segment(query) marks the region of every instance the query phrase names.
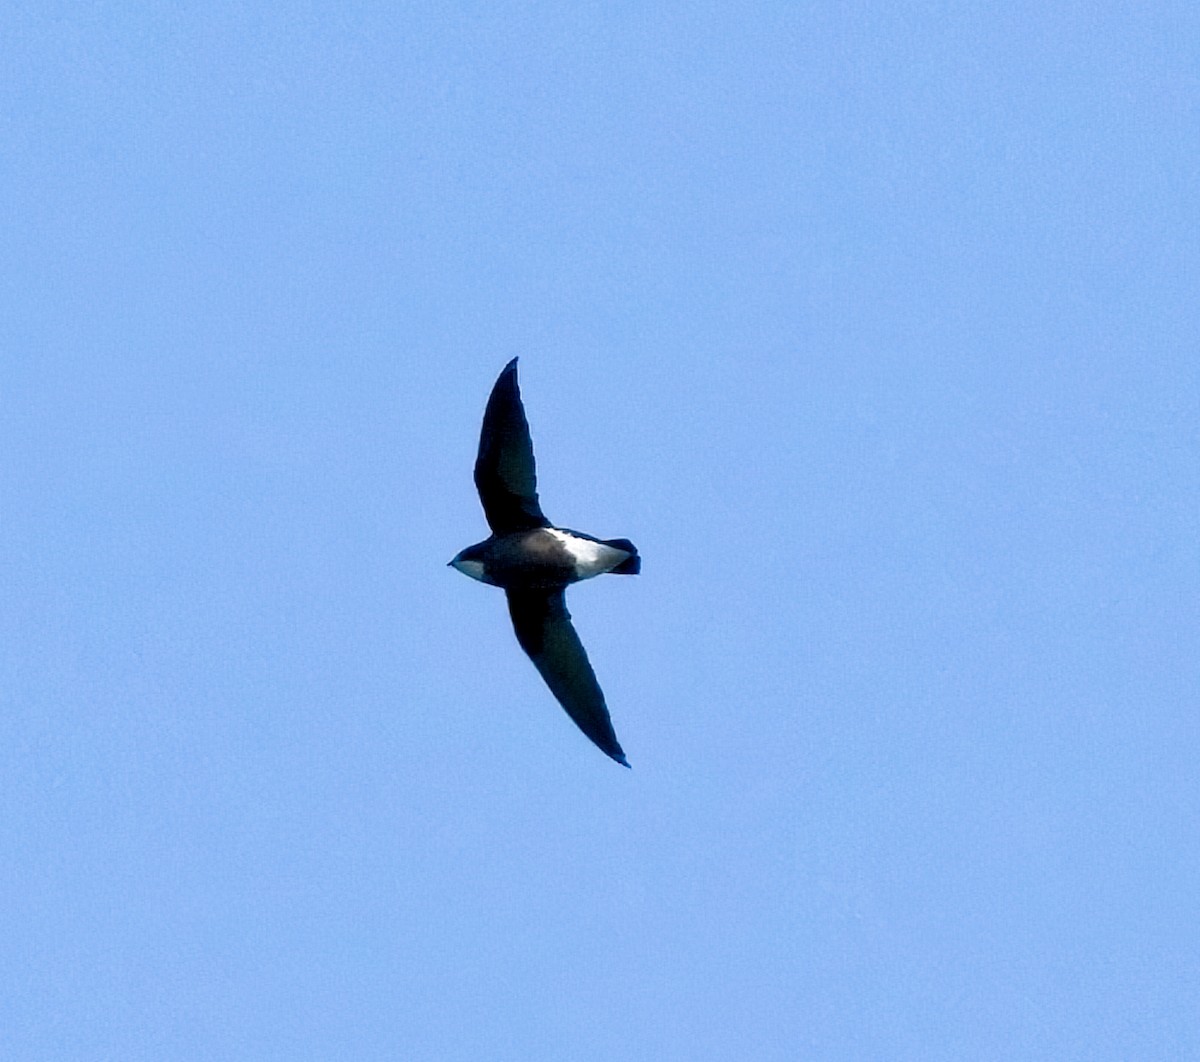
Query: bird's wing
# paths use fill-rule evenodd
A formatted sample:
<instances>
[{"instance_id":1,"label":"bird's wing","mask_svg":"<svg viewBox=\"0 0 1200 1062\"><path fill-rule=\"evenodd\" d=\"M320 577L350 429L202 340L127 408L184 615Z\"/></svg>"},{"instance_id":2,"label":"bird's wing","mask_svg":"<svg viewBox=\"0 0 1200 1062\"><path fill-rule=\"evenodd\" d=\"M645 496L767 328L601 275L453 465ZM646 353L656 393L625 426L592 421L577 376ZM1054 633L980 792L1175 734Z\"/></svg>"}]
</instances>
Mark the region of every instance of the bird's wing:
<instances>
[{"instance_id":1,"label":"bird's wing","mask_svg":"<svg viewBox=\"0 0 1200 1062\"><path fill-rule=\"evenodd\" d=\"M628 763L614 732L603 694L566 608L564 590L507 590L510 613L518 641L533 662L557 700L587 737L611 758L628 767Z\"/></svg>"},{"instance_id":2,"label":"bird's wing","mask_svg":"<svg viewBox=\"0 0 1200 1062\"><path fill-rule=\"evenodd\" d=\"M485 410L474 476L487 521L494 533L501 534L550 526L539 505L536 487L536 472L531 438L517 383L517 360L515 357L505 368L495 383Z\"/></svg>"}]
</instances>

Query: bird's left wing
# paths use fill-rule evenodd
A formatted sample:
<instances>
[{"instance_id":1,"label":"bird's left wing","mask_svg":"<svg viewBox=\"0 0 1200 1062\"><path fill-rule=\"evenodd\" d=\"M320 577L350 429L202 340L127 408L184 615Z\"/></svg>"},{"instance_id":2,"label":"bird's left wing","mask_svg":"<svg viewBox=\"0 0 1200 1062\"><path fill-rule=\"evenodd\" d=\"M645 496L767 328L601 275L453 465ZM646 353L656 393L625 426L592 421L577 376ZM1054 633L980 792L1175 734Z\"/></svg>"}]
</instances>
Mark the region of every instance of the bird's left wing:
<instances>
[{"instance_id":1,"label":"bird's left wing","mask_svg":"<svg viewBox=\"0 0 1200 1062\"><path fill-rule=\"evenodd\" d=\"M507 591L509 608L518 641L535 665L553 694L571 718L589 739L610 757L625 766L629 765L614 732L603 694L583 647L571 622L563 590L511 590Z\"/></svg>"}]
</instances>

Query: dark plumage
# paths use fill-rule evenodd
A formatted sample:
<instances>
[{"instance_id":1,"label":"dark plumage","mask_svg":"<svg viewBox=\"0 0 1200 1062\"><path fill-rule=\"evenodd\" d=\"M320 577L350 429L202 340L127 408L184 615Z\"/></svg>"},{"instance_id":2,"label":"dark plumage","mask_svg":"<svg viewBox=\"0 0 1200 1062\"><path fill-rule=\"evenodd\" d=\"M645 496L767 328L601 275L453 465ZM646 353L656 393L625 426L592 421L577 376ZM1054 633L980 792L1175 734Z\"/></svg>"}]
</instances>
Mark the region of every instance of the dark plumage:
<instances>
[{"instance_id":1,"label":"dark plumage","mask_svg":"<svg viewBox=\"0 0 1200 1062\"><path fill-rule=\"evenodd\" d=\"M565 589L568 584L604 573L638 574L641 557L628 539L603 540L551 525L541 510L536 487L536 472L532 444L517 382L516 357L504 369L493 388L485 410L474 478L492 536L461 551L449 564L473 578L505 589L516 637L561 705L588 738L618 763L629 766L614 731L603 694L565 606Z\"/></svg>"}]
</instances>

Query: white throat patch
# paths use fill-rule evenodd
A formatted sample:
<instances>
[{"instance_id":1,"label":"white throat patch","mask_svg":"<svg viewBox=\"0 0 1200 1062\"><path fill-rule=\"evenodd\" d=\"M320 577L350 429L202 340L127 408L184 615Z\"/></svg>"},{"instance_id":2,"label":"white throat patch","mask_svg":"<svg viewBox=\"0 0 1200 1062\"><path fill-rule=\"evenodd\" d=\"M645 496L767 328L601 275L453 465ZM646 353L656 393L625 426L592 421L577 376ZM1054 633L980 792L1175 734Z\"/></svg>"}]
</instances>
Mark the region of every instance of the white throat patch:
<instances>
[{"instance_id":1,"label":"white throat patch","mask_svg":"<svg viewBox=\"0 0 1200 1062\"><path fill-rule=\"evenodd\" d=\"M464 574L479 581L484 581L484 562L477 560L464 560L456 559L450 562L452 566Z\"/></svg>"}]
</instances>

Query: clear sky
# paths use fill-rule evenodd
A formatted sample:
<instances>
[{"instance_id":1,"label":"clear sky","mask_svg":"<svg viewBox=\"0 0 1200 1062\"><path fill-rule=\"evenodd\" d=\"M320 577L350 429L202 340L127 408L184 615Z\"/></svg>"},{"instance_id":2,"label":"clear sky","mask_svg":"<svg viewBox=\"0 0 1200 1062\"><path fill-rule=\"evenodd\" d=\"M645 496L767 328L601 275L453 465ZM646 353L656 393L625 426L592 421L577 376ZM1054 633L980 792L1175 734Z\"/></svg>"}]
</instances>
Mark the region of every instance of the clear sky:
<instances>
[{"instance_id":1,"label":"clear sky","mask_svg":"<svg viewBox=\"0 0 1200 1062\"><path fill-rule=\"evenodd\" d=\"M666 1060L1175 1060L1200 1057L1200 9L1193 3L606 4L47 0L0 15L0 446L0 1056L7 1060ZM517 354L547 515L558 524L639 545L644 574L585 582L568 596L634 770L609 761L569 723L515 643L501 594L445 566L486 531L470 472L490 385Z\"/></svg>"}]
</instances>

